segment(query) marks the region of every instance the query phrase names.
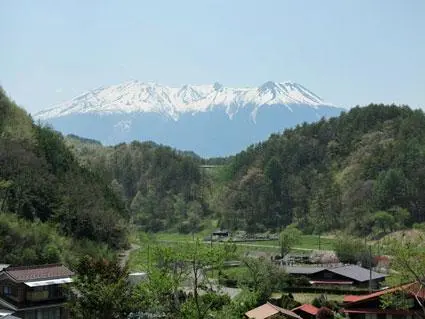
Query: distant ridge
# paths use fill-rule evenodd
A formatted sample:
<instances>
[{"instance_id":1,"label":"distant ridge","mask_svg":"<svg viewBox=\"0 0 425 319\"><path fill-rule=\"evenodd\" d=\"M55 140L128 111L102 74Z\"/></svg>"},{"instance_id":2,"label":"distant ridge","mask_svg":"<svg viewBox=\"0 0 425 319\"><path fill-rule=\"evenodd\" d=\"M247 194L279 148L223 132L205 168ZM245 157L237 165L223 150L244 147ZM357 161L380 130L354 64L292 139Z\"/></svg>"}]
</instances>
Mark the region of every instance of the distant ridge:
<instances>
[{"instance_id":1,"label":"distant ridge","mask_svg":"<svg viewBox=\"0 0 425 319\"><path fill-rule=\"evenodd\" d=\"M231 88L218 83L202 85L184 85L180 87L169 87L153 82L130 81L116 85L101 87L84 93L70 100L53 106L34 115L35 119L51 123L55 128L66 134L73 134L100 141L105 144L112 144L134 140L150 140L184 150L191 150L202 156L220 156L235 153L251 144L265 139L271 134L301 123L315 121L321 118L337 115L344 109L326 102L316 94L300 84L293 82L277 82L269 81L257 87Z\"/></svg>"}]
</instances>

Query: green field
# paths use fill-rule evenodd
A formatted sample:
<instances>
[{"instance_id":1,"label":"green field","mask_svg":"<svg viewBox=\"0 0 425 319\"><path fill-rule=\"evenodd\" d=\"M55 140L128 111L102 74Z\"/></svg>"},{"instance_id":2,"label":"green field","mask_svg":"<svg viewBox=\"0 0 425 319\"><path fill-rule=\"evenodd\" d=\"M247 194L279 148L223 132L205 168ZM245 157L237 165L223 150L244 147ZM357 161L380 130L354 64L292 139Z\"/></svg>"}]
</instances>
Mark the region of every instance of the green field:
<instances>
[{"instance_id":1,"label":"green field","mask_svg":"<svg viewBox=\"0 0 425 319\"><path fill-rule=\"evenodd\" d=\"M149 234L142 232L134 232L132 236L131 235L132 242L139 245L140 249L136 250L131 253L129 261L130 269L135 270L145 270L148 259L148 251L153 249L157 245L172 245L180 243L191 242L198 239L203 242L203 239L208 236L214 226L213 224L210 228L199 233L192 235L164 232L153 234ZM277 240L266 240L264 241L258 241L238 242L234 243L237 247L237 253L241 256L251 253L255 254L263 251L266 254L279 254L279 246ZM319 249L319 237L315 235L303 235L299 243L292 249L301 253L304 252L308 253L309 250L314 250ZM323 250L332 250L335 239L327 237L320 237L320 248ZM214 242L211 244L216 245L222 244L224 243ZM209 242L205 242L205 244L210 244Z\"/></svg>"},{"instance_id":2,"label":"green field","mask_svg":"<svg viewBox=\"0 0 425 319\"><path fill-rule=\"evenodd\" d=\"M320 294L314 293L293 293L294 299L299 302L303 304L306 303L311 303L315 298L320 296ZM335 301L342 302L344 297L344 295L329 294L324 294L329 301Z\"/></svg>"}]
</instances>

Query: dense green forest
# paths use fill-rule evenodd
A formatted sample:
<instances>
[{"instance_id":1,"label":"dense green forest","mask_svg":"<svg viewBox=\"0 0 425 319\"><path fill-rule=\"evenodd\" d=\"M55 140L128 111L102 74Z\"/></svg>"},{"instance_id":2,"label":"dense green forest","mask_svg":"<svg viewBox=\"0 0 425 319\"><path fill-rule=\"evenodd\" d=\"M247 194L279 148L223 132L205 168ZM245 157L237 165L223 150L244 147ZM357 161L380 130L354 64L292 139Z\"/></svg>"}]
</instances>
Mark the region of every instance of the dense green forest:
<instances>
[{"instance_id":1,"label":"dense green forest","mask_svg":"<svg viewBox=\"0 0 425 319\"><path fill-rule=\"evenodd\" d=\"M425 117L422 111L393 105L371 105L364 107L356 107L336 118L323 119L313 124L303 124L279 134L274 134L265 142L250 146L247 150L229 158L204 160L193 154L180 152L151 142L124 144L106 148L95 141L87 141L71 136L66 139L83 165L104 176L106 180L127 202L135 222L146 230L155 231L170 229L183 232L198 231L203 218L218 218L222 227L258 232L269 230L277 230L289 224L295 224L306 233L321 233L336 230L344 230L356 235L388 232L423 222L425 218L425 130ZM208 171L201 168L205 164L218 166Z\"/></svg>"},{"instance_id":2,"label":"dense green forest","mask_svg":"<svg viewBox=\"0 0 425 319\"><path fill-rule=\"evenodd\" d=\"M119 198L119 194L96 173L81 166L67 146L62 136L48 127L35 124L27 113L8 98L4 91L0 88L0 236L0 253L3 262L17 264L48 262L57 262L73 249L82 253L85 248L100 251L102 245L107 245L106 249L115 250L127 246L127 231L130 214L125 206L125 202Z\"/></svg>"},{"instance_id":3,"label":"dense green forest","mask_svg":"<svg viewBox=\"0 0 425 319\"><path fill-rule=\"evenodd\" d=\"M147 231L175 230L186 233L199 231L201 225L201 221L212 214L203 196L204 188L208 185L209 180L200 168L201 159L192 153L182 152L151 142L124 144L109 147L105 147L93 141L89 141L73 136L67 136L67 142L80 160L82 165L103 176L104 179L126 203L131 212L134 223Z\"/></svg>"},{"instance_id":4,"label":"dense green forest","mask_svg":"<svg viewBox=\"0 0 425 319\"><path fill-rule=\"evenodd\" d=\"M406 106L384 105L370 105L366 107L356 107L336 118L323 119L313 124L303 124L270 137L267 141L252 146L235 156L223 172L226 182L219 201L222 205L219 212L223 226L258 231L279 227L294 223L305 232L320 233L337 229L345 230L358 235L391 231L425 221L425 114L420 110L412 110Z\"/></svg>"},{"instance_id":5,"label":"dense green forest","mask_svg":"<svg viewBox=\"0 0 425 319\"><path fill-rule=\"evenodd\" d=\"M204 221L217 219L222 227L258 232L280 229L294 223L305 233L322 233L337 230L344 230L356 235L388 232L425 222L425 118L423 111L392 105L372 105L354 108L338 117L298 126L273 135L266 141L249 147L244 151L232 157L206 160L190 152L183 152L151 142L136 142L106 147L96 141L75 136L64 137L50 128L36 123L0 90L0 214L0 253L4 256L3 261L16 263L57 261L73 248L79 250L98 250L119 249L127 246L129 220L145 231L158 231L169 230L187 233L200 231ZM11 246L22 247L17 254Z\"/></svg>"}]
</instances>

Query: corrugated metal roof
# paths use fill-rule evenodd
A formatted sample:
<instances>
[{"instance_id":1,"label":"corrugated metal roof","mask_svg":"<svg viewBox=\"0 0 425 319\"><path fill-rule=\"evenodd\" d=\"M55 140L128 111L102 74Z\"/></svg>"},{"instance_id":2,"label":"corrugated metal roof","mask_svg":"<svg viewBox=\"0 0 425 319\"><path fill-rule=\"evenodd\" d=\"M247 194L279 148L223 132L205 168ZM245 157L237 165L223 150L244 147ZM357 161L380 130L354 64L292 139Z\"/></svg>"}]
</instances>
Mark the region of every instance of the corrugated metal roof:
<instances>
[{"instance_id":1,"label":"corrugated metal roof","mask_svg":"<svg viewBox=\"0 0 425 319\"><path fill-rule=\"evenodd\" d=\"M352 302L357 300L362 296L356 295L345 295L343 299L343 302Z\"/></svg>"},{"instance_id":2,"label":"corrugated metal roof","mask_svg":"<svg viewBox=\"0 0 425 319\"><path fill-rule=\"evenodd\" d=\"M411 283L399 286L378 291L370 294L364 295L360 295L356 298L352 298L353 300L351 301L347 300L346 307L350 307L364 301L374 299L386 294L401 291L411 294L423 300L425 299L425 290L422 285L416 282Z\"/></svg>"},{"instance_id":3,"label":"corrugated metal roof","mask_svg":"<svg viewBox=\"0 0 425 319\"><path fill-rule=\"evenodd\" d=\"M370 278L370 270L356 265L346 265L348 266L344 266L335 268L328 268L327 270L345 277L353 279L359 282L364 282L369 280ZM387 276L373 271L371 273L371 280L384 278Z\"/></svg>"},{"instance_id":4,"label":"corrugated metal roof","mask_svg":"<svg viewBox=\"0 0 425 319\"><path fill-rule=\"evenodd\" d=\"M286 266L285 269L286 272L290 274L305 274L305 275L317 273L326 269L327 268L319 267L300 266Z\"/></svg>"}]
</instances>

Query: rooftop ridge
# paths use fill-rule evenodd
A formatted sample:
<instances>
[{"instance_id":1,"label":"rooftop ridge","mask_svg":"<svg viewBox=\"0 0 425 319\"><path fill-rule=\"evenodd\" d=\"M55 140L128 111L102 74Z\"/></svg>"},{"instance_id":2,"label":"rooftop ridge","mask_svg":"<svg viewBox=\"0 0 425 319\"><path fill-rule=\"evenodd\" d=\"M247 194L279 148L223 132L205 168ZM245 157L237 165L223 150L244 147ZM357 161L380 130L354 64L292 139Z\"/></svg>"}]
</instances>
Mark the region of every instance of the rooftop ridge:
<instances>
[{"instance_id":1,"label":"rooftop ridge","mask_svg":"<svg viewBox=\"0 0 425 319\"><path fill-rule=\"evenodd\" d=\"M29 266L25 266L9 267L3 270L3 273L7 275L11 279L17 282L21 282L43 280L57 279L72 276L76 274L64 265L59 263L54 264L49 264Z\"/></svg>"},{"instance_id":2,"label":"rooftop ridge","mask_svg":"<svg viewBox=\"0 0 425 319\"><path fill-rule=\"evenodd\" d=\"M6 271L13 270L11 271L18 270L28 270L32 269L49 268L63 266L65 266L61 263L54 263L50 264L33 265L27 266L9 266L3 269L5 271Z\"/></svg>"}]
</instances>

